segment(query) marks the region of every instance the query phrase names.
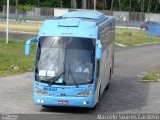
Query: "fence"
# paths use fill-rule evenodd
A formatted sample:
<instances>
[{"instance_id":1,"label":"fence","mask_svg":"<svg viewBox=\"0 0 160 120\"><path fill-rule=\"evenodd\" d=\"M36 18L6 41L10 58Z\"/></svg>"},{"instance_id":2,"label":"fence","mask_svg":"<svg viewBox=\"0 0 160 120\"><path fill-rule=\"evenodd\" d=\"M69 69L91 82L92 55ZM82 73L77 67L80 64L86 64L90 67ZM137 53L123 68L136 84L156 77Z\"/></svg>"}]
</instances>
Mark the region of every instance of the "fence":
<instances>
[{"instance_id":1,"label":"fence","mask_svg":"<svg viewBox=\"0 0 160 120\"><path fill-rule=\"evenodd\" d=\"M137 12L127 12L111 11L106 11L100 10L103 12L108 15L112 15L116 16L117 21L118 20L122 20L125 21L123 20L138 21L143 21L148 20L159 21L160 17L160 14L145 13ZM73 11L73 9L69 9L57 8L43 8L45 7L39 8L34 8L30 11L25 11L17 10L15 6L10 6L10 14L14 14L24 16L53 16L60 15L60 13L68 12L69 11ZM3 9L3 14L6 14L6 7L4 4Z\"/></svg>"},{"instance_id":2,"label":"fence","mask_svg":"<svg viewBox=\"0 0 160 120\"><path fill-rule=\"evenodd\" d=\"M54 16L60 16L67 12L71 11L75 11L75 9L71 9L55 8L34 8L30 11L24 11L18 10L14 7L16 6L10 6L10 18L11 20L20 21L44 21L46 19L50 18ZM115 16L116 20L116 24L117 26L134 27L139 27L142 22L145 21L160 21L160 14L143 13L137 12L124 12L114 11L100 10L98 11L102 12L107 15L111 15ZM0 14L0 20L6 20L6 6L3 6L3 12L4 13Z\"/></svg>"}]
</instances>

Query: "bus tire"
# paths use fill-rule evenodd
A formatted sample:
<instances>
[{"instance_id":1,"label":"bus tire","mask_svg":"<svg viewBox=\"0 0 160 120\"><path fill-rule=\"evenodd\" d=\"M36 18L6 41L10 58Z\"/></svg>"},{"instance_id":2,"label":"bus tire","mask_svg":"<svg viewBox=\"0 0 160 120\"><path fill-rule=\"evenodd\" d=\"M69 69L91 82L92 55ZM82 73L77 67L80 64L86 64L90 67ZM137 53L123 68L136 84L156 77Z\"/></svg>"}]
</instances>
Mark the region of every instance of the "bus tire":
<instances>
[{"instance_id":1,"label":"bus tire","mask_svg":"<svg viewBox=\"0 0 160 120\"><path fill-rule=\"evenodd\" d=\"M98 100L99 102L101 95L101 84L100 86L99 93Z\"/></svg>"},{"instance_id":2,"label":"bus tire","mask_svg":"<svg viewBox=\"0 0 160 120\"><path fill-rule=\"evenodd\" d=\"M110 70L109 81L105 89L106 90L108 90L110 86L110 82L112 74L112 68L110 68Z\"/></svg>"},{"instance_id":3,"label":"bus tire","mask_svg":"<svg viewBox=\"0 0 160 120\"><path fill-rule=\"evenodd\" d=\"M111 72L113 75L114 71L114 57L113 55L112 64Z\"/></svg>"},{"instance_id":4,"label":"bus tire","mask_svg":"<svg viewBox=\"0 0 160 120\"><path fill-rule=\"evenodd\" d=\"M95 107L90 108L90 110L96 110L97 106L97 102L94 106Z\"/></svg>"},{"instance_id":5,"label":"bus tire","mask_svg":"<svg viewBox=\"0 0 160 120\"><path fill-rule=\"evenodd\" d=\"M89 109L93 110L96 110L96 108L101 96L100 94L101 90L101 84L100 86L98 98L98 102L93 106L95 107Z\"/></svg>"},{"instance_id":6,"label":"bus tire","mask_svg":"<svg viewBox=\"0 0 160 120\"><path fill-rule=\"evenodd\" d=\"M105 91L109 89L110 87L110 83L108 83L105 89Z\"/></svg>"},{"instance_id":7,"label":"bus tire","mask_svg":"<svg viewBox=\"0 0 160 120\"><path fill-rule=\"evenodd\" d=\"M110 68L110 70L109 81L110 81L112 76L113 68Z\"/></svg>"}]
</instances>

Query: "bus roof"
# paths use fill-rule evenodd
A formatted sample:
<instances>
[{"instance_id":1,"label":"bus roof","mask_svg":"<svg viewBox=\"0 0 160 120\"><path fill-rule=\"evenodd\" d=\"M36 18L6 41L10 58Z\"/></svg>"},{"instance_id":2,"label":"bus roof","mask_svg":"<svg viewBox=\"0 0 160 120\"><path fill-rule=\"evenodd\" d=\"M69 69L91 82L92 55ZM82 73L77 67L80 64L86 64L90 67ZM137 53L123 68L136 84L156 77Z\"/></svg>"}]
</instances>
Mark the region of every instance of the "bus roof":
<instances>
[{"instance_id":1,"label":"bus roof","mask_svg":"<svg viewBox=\"0 0 160 120\"><path fill-rule=\"evenodd\" d=\"M63 15L62 18L80 18L93 19L98 20L104 18L104 14L96 11L72 11L74 12L69 12Z\"/></svg>"},{"instance_id":2,"label":"bus roof","mask_svg":"<svg viewBox=\"0 0 160 120\"><path fill-rule=\"evenodd\" d=\"M96 28L100 29L104 27L105 27L106 23L110 23L114 17L110 16L107 16L102 13L95 11L75 11L67 13L62 16L50 19L49 20L45 20L44 24L43 24L39 33L39 36L47 36L58 35L62 35L64 36L69 35L85 37L91 37L95 38L96 37L95 32Z\"/></svg>"}]
</instances>

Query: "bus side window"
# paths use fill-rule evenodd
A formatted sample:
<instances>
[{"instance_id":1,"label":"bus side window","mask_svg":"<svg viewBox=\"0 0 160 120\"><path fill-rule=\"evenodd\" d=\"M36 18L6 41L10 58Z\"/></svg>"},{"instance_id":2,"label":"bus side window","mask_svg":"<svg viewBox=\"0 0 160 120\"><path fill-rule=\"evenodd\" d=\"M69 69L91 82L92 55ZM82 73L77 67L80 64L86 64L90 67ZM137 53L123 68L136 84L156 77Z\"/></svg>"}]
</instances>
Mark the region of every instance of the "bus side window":
<instances>
[{"instance_id":1,"label":"bus side window","mask_svg":"<svg viewBox=\"0 0 160 120\"><path fill-rule=\"evenodd\" d=\"M100 69L100 61L97 61L97 65L96 70L97 74L96 72L97 75L97 79L99 77Z\"/></svg>"},{"instance_id":2,"label":"bus side window","mask_svg":"<svg viewBox=\"0 0 160 120\"><path fill-rule=\"evenodd\" d=\"M96 89L97 87L98 82L99 84L100 77L99 79L100 67L100 61L97 61L96 72L96 78L97 76L96 83Z\"/></svg>"}]
</instances>

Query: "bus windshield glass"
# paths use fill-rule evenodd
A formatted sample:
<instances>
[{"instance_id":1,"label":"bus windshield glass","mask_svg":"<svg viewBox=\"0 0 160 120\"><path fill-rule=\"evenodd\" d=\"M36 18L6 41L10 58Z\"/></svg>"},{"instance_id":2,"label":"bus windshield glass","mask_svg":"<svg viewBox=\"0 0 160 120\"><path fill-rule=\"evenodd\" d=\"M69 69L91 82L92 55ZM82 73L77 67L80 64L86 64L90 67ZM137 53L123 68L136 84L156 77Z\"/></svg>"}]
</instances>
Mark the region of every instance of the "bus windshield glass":
<instances>
[{"instance_id":1,"label":"bus windshield glass","mask_svg":"<svg viewBox=\"0 0 160 120\"><path fill-rule=\"evenodd\" d=\"M95 39L88 38L72 37L40 37L37 49L36 60L36 64L35 68L36 78L37 81L42 82L63 85L75 85L75 81L78 85L86 84L90 84L93 82L93 78L94 74L93 73L94 69L95 55ZM57 78L57 80L54 79ZM51 80L53 79L54 81Z\"/></svg>"}]
</instances>

